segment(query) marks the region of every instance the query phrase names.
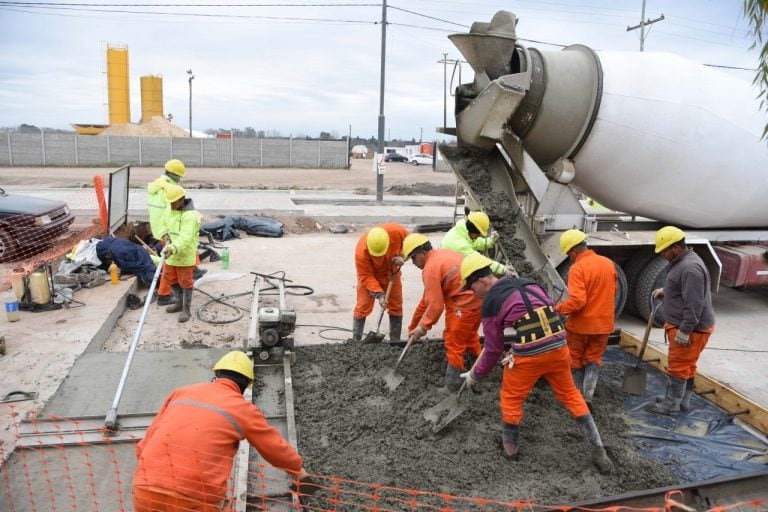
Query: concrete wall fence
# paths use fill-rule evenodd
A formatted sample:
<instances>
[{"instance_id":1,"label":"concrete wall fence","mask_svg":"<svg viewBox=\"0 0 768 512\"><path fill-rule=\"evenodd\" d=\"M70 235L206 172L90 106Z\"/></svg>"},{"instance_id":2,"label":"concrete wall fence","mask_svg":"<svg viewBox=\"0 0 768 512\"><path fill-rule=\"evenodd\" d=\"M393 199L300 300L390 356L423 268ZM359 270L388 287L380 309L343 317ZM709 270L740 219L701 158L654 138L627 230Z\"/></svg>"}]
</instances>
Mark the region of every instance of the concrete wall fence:
<instances>
[{"instance_id":1,"label":"concrete wall fence","mask_svg":"<svg viewBox=\"0 0 768 512\"><path fill-rule=\"evenodd\" d=\"M70 134L36 134L0 132L0 166L90 166L119 165L154 166L161 165L171 158L176 158L193 167L285 167L308 168L348 168L348 140L260 139L249 138L233 139L136 137L126 136L89 136Z\"/></svg>"}]
</instances>

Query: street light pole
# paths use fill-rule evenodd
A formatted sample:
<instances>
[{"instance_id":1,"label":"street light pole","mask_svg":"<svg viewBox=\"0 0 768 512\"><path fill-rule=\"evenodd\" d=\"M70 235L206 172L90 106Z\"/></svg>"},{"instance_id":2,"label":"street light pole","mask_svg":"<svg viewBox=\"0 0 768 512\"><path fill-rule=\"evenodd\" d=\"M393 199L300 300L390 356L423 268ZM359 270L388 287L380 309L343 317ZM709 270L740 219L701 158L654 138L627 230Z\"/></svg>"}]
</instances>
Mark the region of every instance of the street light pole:
<instances>
[{"instance_id":1,"label":"street light pole","mask_svg":"<svg viewBox=\"0 0 768 512\"><path fill-rule=\"evenodd\" d=\"M188 79L189 85L189 137L192 138L192 81L195 77L191 69L187 69L187 73L189 77Z\"/></svg>"},{"instance_id":2,"label":"street light pole","mask_svg":"<svg viewBox=\"0 0 768 512\"><path fill-rule=\"evenodd\" d=\"M385 75L386 39L387 13L387 1L383 0L382 4L381 35L381 58L380 89L378 127L378 143L377 148L378 158L381 159L384 152L384 130L385 126L384 105ZM380 202L383 200L383 176L382 171L379 167L379 160L375 164L377 172L376 189L376 200Z\"/></svg>"}]
</instances>

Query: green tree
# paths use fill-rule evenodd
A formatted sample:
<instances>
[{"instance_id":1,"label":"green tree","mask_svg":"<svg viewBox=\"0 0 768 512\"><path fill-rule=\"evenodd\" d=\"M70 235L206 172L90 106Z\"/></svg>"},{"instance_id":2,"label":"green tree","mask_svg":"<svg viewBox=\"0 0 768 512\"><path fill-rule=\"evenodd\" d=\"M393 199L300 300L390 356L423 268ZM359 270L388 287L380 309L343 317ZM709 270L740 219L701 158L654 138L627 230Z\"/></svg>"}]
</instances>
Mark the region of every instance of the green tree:
<instances>
[{"instance_id":1,"label":"green tree","mask_svg":"<svg viewBox=\"0 0 768 512\"><path fill-rule=\"evenodd\" d=\"M768 112L768 35L766 32L768 29L767 17L768 13L768 0L744 0L743 8L745 16L748 20L750 24L750 33L754 37L754 41L750 49L760 48L759 59L757 71L753 84L758 86L760 91L758 97L760 100L760 109ZM768 135L768 124L764 127L763 136L764 140Z\"/></svg>"}]
</instances>

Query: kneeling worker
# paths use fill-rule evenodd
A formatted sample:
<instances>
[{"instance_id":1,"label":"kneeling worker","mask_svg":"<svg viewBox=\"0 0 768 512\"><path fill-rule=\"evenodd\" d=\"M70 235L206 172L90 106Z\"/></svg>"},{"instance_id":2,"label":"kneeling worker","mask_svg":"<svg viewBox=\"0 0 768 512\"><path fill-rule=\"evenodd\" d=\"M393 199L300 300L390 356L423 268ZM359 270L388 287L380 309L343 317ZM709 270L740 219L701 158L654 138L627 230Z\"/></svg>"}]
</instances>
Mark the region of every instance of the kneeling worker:
<instances>
[{"instance_id":1,"label":"kneeling worker","mask_svg":"<svg viewBox=\"0 0 768 512\"><path fill-rule=\"evenodd\" d=\"M540 285L533 281L521 278L497 278L491 271L492 260L481 255L472 255L464 258L461 265L463 288L482 298L482 322L485 339L484 348L474 368L462 375L470 388L479 380L486 377L503 354L505 330L514 329L511 348L505 360L500 398L503 423L502 436L504 457L517 460L519 447L519 425L523 416L522 405L538 379L543 376L550 385L556 397L574 416L584 436L593 448L592 461L602 474L613 471L613 464L607 455L595 422L581 394L574 383L570 368L570 359L562 321L554 309L554 302Z\"/></svg>"},{"instance_id":2,"label":"kneeling worker","mask_svg":"<svg viewBox=\"0 0 768 512\"><path fill-rule=\"evenodd\" d=\"M213 367L215 378L212 382L199 383L176 389L165 400L143 439L137 446L138 461L133 482L133 501L135 512L172 511L199 511L208 512L228 510L227 484L240 441L246 439L267 462L299 479L306 478L302 458L274 427L269 425L261 411L253 404L242 397L246 388L252 385L254 378L253 363L244 352L232 351L222 357Z\"/></svg>"}]
</instances>

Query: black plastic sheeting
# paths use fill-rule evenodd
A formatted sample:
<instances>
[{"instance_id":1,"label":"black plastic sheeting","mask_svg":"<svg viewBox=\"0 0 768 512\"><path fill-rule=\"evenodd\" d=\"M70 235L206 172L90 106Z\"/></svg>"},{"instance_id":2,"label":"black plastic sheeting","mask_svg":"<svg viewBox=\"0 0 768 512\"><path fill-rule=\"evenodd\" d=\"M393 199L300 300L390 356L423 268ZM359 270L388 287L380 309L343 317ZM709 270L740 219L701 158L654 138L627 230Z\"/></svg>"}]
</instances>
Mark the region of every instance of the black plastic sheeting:
<instances>
[{"instance_id":1,"label":"black plastic sheeting","mask_svg":"<svg viewBox=\"0 0 768 512\"><path fill-rule=\"evenodd\" d=\"M734 424L734 417L708 400L694 394L691 399L691 410L672 416L665 416L648 413L643 409L666 391L667 376L649 364L642 364L648 375L645 396L627 395L622 404L631 428L630 434L636 447L646 456L659 460L682 482L690 482L763 470L768 466L768 444L738 425ZM636 357L616 346L609 346L603 358L604 364L600 377L608 385L621 389L623 374L623 366L634 366L639 361Z\"/></svg>"},{"instance_id":2,"label":"black plastic sheeting","mask_svg":"<svg viewBox=\"0 0 768 512\"><path fill-rule=\"evenodd\" d=\"M282 237L284 225L281 222L270 218L257 216L231 216L203 224L200 229L200 234L210 233L217 240L224 241L240 237L240 230L244 231L250 235L269 237Z\"/></svg>"}]
</instances>

